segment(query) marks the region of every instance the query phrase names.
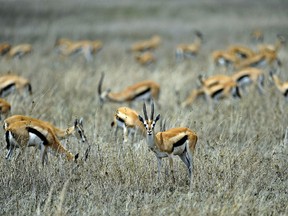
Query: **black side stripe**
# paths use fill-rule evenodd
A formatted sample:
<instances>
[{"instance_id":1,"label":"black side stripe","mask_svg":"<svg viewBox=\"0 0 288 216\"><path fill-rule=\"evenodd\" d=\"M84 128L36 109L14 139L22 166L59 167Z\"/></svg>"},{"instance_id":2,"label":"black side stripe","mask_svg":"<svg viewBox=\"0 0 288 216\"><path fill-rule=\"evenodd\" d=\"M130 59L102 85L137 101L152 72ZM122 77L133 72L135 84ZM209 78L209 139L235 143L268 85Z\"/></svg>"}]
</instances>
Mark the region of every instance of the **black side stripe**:
<instances>
[{"instance_id":1,"label":"black side stripe","mask_svg":"<svg viewBox=\"0 0 288 216\"><path fill-rule=\"evenodd\" d=\"M31 133L35 134L37 136L42 140L44 145L47 145L48 144L48 140L47 139L42 133L35 129L30 127L27 127L28 132Z\"/></svg>"},{"instance_id":2,"label":"black side stripe","mask_svg":"<svg viewBox=\"0 0 288 216\"><path fill-rule=\"evenodd\" d=\"M240 77L237 79L237 82L239 82L245 78L249 77L249 75L245 75Z\"/></svg>"},{"instance_id":3,"label":"black side stripe","mask_svg":"<svg viewBox=\"0 0 288 216\"><path fill-rule=\"evenodd\" d=\"M12 83L6 86L0 90L0 96L2 97L7 96L7 92L9 92L12 87L15 87L15 83Z\"/></svg>"},{"instance_id":4,"label":"black side stripe","mask_svg":"<svg viewBox=\"0 0 288 216\"><path fill-rule=\"evenodd\" d=\"M121 118L118 116L116 116L116 119L121 122L124 123L126 122Z\"/></svg>"},{"instance_id":5,"label":"black side stripe","mask_svg":"<svg viewBox=\"0 0 288 216\"><path fill-rule=\"evenodd\" d=\"M224 89L222 89L224 88L220 89L212 93L211 97L213 98L222 92L223 92Z\"/></svg>"},{"instance_id":6,"label":"black side stripe","mask_svg":"<svg viewBox=\"0 0 288 216\"><path fill-rule=\"evenodd\" d=\"M284 96L287 97L288 95L288 89L284 92Z\"/></svg>"},{"instance_id":7,"label":"black side stripe","mask_svg":"<svg viewBox=\"0 0 288 216\"><path fill-rule=\"evenodd\" d=\"M9 149L11 145L10 142L9 137L9 133L11 132L7 131L6 131L5 135L6 145L7 143L6 149Z\"/></svg>"},{"instance_id":8,"label":"black side stripe","mask_svg":"<svg viewBox=\"0 0 288 216\"><path fill-rule=\"evenodd\" d=\"M173 149L182 145L187 141L188 137L186 134L184 137L183 137L175 143L173 145L172 152L175 150Z\"/></svg>"},{"instance_id":9,"label":"black side stripe","mask_svg":"<svg viewBox=\"0 0 288 216\"><path fill-rule=\"evenodd\" d=\"M149 88L148 88L145 90L135 95L132 99L133 100L137 99L136 98L141 96L145 94L151 90L150 86Z\"/></svg>"}]
</instances>

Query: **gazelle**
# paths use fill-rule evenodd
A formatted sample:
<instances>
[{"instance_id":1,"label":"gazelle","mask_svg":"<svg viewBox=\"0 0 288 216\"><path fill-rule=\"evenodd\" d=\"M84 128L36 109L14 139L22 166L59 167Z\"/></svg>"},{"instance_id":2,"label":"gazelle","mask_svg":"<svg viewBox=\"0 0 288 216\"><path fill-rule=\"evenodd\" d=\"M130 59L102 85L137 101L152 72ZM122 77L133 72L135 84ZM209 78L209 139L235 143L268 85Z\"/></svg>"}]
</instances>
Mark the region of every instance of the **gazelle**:
<instances>
[{"instance_id":1,"label":"gazelle","mask_svg":"<svg viewBox=\"0 0 288 216\"><path fill-rule=\"evenodd\" d=\"M135 56L136 61L141 65L144 66L148 65L152 63L155 63L156 62L156 58L152 52L143 52L145 53L141 53Z\"/></svg>"},{"instance_id":2,"label":"gazelle","mask_svg":"<svg viewBox=\"0 0 288 216\"><path fill-rule=\"evenodd\" d=\"M262 43L264 39L264 35L262 31L260 29L256 29L252 31L250 35L250 38L252 42Z\"/></svg>"},{"instance_id":3,"label":"gazelle","mask_svg":"<svg viewBox=\"0 0 288 216\"><path fill-rule=\"evenodd\" d=\"M278 52L286 43L286 38L282 35L278 34L277 37L277 39L275 43L273 44L260 44L258 47L259 52L272 51L278 53Z\"/></svg>"},{"instance_id":4,"label":"gazelle","mask_svg":"<svg viewBox=\"0 0 288 216\"><path fill-rule=\"evenodd\" d=\"M261 69L250 67L249 67L238 71L231 75L232 79L236 82L241 89L245 90L246 86L253 84L254 85L258 87L259 93L263 93L264 89L263 90L264 82L264 73Z\"/></svg>"},{"instance_id":5,"label":"gazelle","mask_svg":"<svg viewBox=\"0 0 288 216\"><path fill-rule=\"evenodd\" d=\"M32 45L30 44L18 44L20 45L12 46L8 53L8 57L10 58L14 58L16 57L20 58L24 56L25 55L30 54L32 51Z\"/></svg>"},{"instance_id":6,"label":"gazelle","mask_svg":"<svg viewBox=\"0 0 288 216\"><path fill-rule=\"evenodd\" d=\"M44 166L44 161L48 162L47 153L48 147L57 152L65 155L68 160L72 160L77 159L78 155L74 155L61 145L61 144L54 133L51 128L37 122L30 124L26 121L18 121L8 126L5 133L5 137L7 145L8 152L5 159L10 159L12 155L15 148L20 148L24 149L25 147L34 146L38 147L41 151L41 162Z\"/></svg>"},{"instance_id":7,"label":"gazelle","mask_svg":"<svg viewBox=\"0 0 288 216\"><path fill-rule=\"evenodd\" d=\"M161 37L157 35L153 35L149 40L140 41L133 44L132 45L129 50L129 51L138 52L142 52L156 49L160 44L161 42Z\"/></svg>"},{"instance_id":8,"label":"gazelle","mask_svg":"<svg viewBox=\"0 0 288 216\"><path fill-rule=\"evenodd\" d=\"M118 128L122 128L123 130L123 141L124 143L128 142L128 133L130 132L134 133L139 130L141 134L143 134L144 135L146 131L142 123L139 121L138 116L139 114L134 110L128 107L120 107L116 110L113 121L111 124L111 126L112 128L115 124L116 126L115 135L117 135Z\"/></svg>"},{"instance_id":9,"label":"gazelle","mask_svg":"<svg viewBox=\"0 0 288 216\"><path fill-rule=\"evenodd\" d=\"M3 56L7 54L11 48L12 47L11 44L7 43L1 43L0 46L0 55Z\"/></svg>"},{"instance_id":10,"label":"gazelle","mask_svg":"<svg viewBox=\"0 0 288 216\"><path fill-rule=\"evenodd\" d=\"M101 107L105 101L108 101L118 103L128 102L131 103L135 101L151 100L152 99L156 101L158 100L160 92L160 85L154 81L148 80L136 83L133 85L127 87L121 91L119 92L113 92L109 89L102 91L102 86L104 77L104 73L102 73L98 86L98 94L100 99Z\"/></svg>"},{"instance_id":11,"label":"gazelle","mask_svg":"<svg viewBox=\"0 0 288 216\"><path fill-rule=\"evenodd\" d=\"M160 117L159 113L154 120L154 104L152 100L151 107L151 114L149 119L148 117L145 102L143 106L144 119L141 115L137 116L144 126L146 131L146 136L148 148L154 152L156 157L158 161L158 179L160 178L160 174L162 163L162 158L169 157L169 163L173 179L173 183L175 181L174 177L173 164L173 156L177 154L187 167L191 183L193 170L193 155L198 138L195 132L186 127L182 127L174 128L161 132L155 133L155 126Z\"/></svg>"},{"instance_id":12,"label":"gazelle","mask_svg":"<svg viewBox=\"0 0 288 216\"><path fill-rule=\"evenodd\" d=\"M62 39L58 41L57 40L57 45L61 54L64 56L69 56L78 53L82 53L87 61L91 61L92 59L92 55L97 53L102 47L102 42L98 40L92 41L88 40L72 41L68 39Z\"/></svg>"},{"instance_id":13,"label":"gazelle","mask_svg":"<svg viewBox=\"0 0 288 216\"><path fill-rule=\"evenodd\" d=\"M202 86L211 87L214 85L221 84L223 84L231 81L233 79L230 76L222 74L216 74L218 75L214 75L209 77L205 79L204 79L202 75L199 75L198 78Z\"/></svg>"},{"instance_id":14,"label":"gazelle","mask_svg":"<svg viewBox=\"0 0 288 216\"><path fill-rule=\"evenodd\" d=\"M230 53L233 54L237 56L241 59L244 59L252 57L254 55L255 55L254 51L248 47L241 45L232 45L230 46L229 46L227 50L229 54Z\"/></svg>"},{"instance_id":15,"label":"gazelle","mask_svg":"<svg viewBox=\"0 0 288 216\"><path fill-rule=\"evenodd\" d=\"M232 66L239 61L239 58L233 53L231 53L225 50L215 50L217 51L213 51L211 56L213 64L214 65L219 66L217 65L226 66L224 67Z\"/></svg>"},{"instance_id":16,"label":"gazelle","mask_svg":"<svg viewBox=\"0 0 288 216\"><path fill-rule=\"evenodd\" d=\"M20 76L9 74L5 75L0 76L0 97L4 97L8 95L13 92L17 91L19 92L25 90L26 88L28 92L31 96L32 92L32 88L30 83L27 79Z\"/></svg>"},{"instance_id":17,"label":"gazelle","mask_svg":"<svg viewBox=\"0 0 288 216\"><path fill-rule=\"evenodd\" d=\"M84 132L83 124L83 120L82 118L78 119L75 119L74 124L74 125L66 129L61 129L55 126L49 122L43 121L39 119L33 118L28 116L20 115L14 115L5 119L4 122L3 126L4 130L7 130L11 124L21 121L25 121L31 125L33 125L35 121L38 124L44 125L46 127L51 129L56 136L60 139L64 139L73 134L75 137L83 142L86 142L87 140L86 136Z\"/></svg>"},{"instance_id":18,"label":"gazelle","mask_svg":"<svg viewBox=\"0 0 288 216\"><path fill-rule=\"evenodd\" d=\"M189 57L194 56L198 54L202 45L203 40L203 36L201 32L197 31L195 32L196 38L193 43L189 44L181 44L177 45L176 50L176 59L183 59L185 57Z\"/></svg>"},{"instance_id":19,"label":"gazelle","mask_svg":"<svg viewBox=\"0 0 288 216\"><path fill-rule=\"evenodd\" d=\"M204 95L206 99L210 105L210 109L213 110L213 101L217 102L221 99L227 98L232 96L234 98L241 98L241 94L240 93L239 88L236 82L232 80L229 80L229 81L222 83L215 84L211 86L206 86L204 85L198 89L194 89L190 94L185 101L181 103L181 107L186 107L194 102L194 100L198 97L202 95Z\"/></svg>"},{"instance_id":20,"label":"gazelle","mask_svg":"<svg viewBox=\"0 0 288 216\"><path fill-rule=\"evenodd\" d=\"M284 82L280 80L278 76L276 75L274 71L270 71L269 73L278 90L283 94L287 101L288 101L288 81Z\"/></svg>"},{"instance_id":21,"label":"gazelle","mask_svg":"<svg viewBox=\"0 0 288 216\"><path fill-rule=\"evenodd\" d=\"M5 100L1 98L0 99L0 120L2 119L2 115L4 115L6 117L9 113L11 109L11 107L10 103L9 103Z\"/></svg>"}]
</instances>

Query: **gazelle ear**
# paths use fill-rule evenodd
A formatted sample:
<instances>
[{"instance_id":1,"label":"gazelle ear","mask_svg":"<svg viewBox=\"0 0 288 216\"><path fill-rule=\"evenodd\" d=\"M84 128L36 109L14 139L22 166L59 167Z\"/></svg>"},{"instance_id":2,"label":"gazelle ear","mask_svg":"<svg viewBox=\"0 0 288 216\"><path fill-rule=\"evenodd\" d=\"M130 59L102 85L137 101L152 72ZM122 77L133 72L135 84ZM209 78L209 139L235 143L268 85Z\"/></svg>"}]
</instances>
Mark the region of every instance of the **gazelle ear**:
<instances>
[{"instance_id":1,"label":"gazelle ear","mask_svg":"<svg viewBox=\"0 0 288 216\"><path fill-rule=\"evenodd\" d=\"M159 113L155 119L155 123L160 119L160 115Z\"/></svg>"},{"instance_id":2,"label":"gazelle ear","mask_svg":"<svg viewBox=\"0 0 288 216\"><path fill-rule=\"evenodd\" d=\"M139 115L138 114L138 119L143 123L144 123L144 119Z\"/></svg>"}]
</instances>

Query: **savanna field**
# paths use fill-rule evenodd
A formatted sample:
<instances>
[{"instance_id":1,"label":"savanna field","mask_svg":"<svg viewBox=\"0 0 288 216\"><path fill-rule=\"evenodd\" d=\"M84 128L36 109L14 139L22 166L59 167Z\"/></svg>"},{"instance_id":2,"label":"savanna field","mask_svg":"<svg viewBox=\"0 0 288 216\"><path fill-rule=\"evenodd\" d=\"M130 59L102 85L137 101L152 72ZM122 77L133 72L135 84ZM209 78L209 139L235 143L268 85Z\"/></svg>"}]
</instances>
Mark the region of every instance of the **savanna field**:
<instances>
[{"instance_id":1,"label":"savanna field","mask_svg":"<svg viewBox=\"0 0 288 216\"><path fill-rule=\"evenodd\" d=\"M191 90L197 88L199 75L207 76L221 73L232 74L230 70L223 67L213 67L210 59L212 51L224 49L232 44L240 44L257 49L250 37L252 30L259 29L263 32L265 43L274 44L278 34L288 37L288 1L209 0L151 1L76 0L66 1L7 0L0 2L0 41L12 44L29 43L34 47L32 53L20 59L0 58L0 76L9 73L20 75L30 80L33 92L31 96L19 93L10 94L5 98L12 106L10 115L18 114L30 116L48 121L61 128L72 126L74 119L82 117L88 143L81 143L74 135L60 142L74 154L79 153L78 163L67 161L60 155L49 153L49 163L43 167L40 161L40 151L32 146L19 155L20 149L16 150L11 160L4 159L7 152L4 132L1 128L0 177L0 215L288 215L288 146L283 140L288 123L288 103L269 77L270 66L262 67L265 75L264 92L261 96L253 86L238 99L228 98L215 104L212 112L204 98L197 99L189 106L182 108L178 103L184 101ZM155 107L155 115L160 113L168 128L177 127L188 127L197 133L198 139L194 156L193 183L189 186L187 168L177 156L174 160L175 183L173 183L169 169L168 159L164 159L160 181L157 176L157 160L153 152L149 151L145 139L139 135L123 145L121 129L115 139L114 130L110 125L116 109L129 103L120 104L108 102L100 107L97 88L102 71L105 75L103 89L111 88L115 92L142 80L152 79L161 85L159 105ZM55 41L60 38L68 38L72 40L101 40L104 46L88 63L81 53L62 58L54 48ZM154 52L156 62L143 67L135 61L135 53L126 51L134 42L148 38L156 34L162 38L161 44ZM176 44L193 42L196 30L203 34L203 43L197 56L178 61L174 58ZM276 69L282 81L288 81L288 52L286 44L277 54L283 65ZM143 102L138 102L132 107L142 114ZM87 162L82 160L89 144L91 149ZM157 123L156 132L161 129Z\"/></svg>"}]
</instances>

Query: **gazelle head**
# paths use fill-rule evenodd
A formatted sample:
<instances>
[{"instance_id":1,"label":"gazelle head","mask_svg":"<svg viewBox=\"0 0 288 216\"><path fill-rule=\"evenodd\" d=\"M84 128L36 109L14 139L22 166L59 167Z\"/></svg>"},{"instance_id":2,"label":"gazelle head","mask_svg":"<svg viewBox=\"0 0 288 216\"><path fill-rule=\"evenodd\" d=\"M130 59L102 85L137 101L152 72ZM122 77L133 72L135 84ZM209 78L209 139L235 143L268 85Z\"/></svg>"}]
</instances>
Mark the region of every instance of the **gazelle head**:
<instances>
[{"instance_id":1,"label":"gazelle head","mask_svg":"<svg viewBox=\"0 0 288 216\"><path fill-rule=\"evenodd\" d=\"M108 89L104 91L102 91L102 86L104 77L104 73L102 72L100 80L98 84L98 93L100 101L100 106L102 107L108 96L108 95L111 91L111 89Z\"/></svg>"},{"instance_id":2,"label":"gazelle head","mask_svg":"<svg viewBox=\"0 0 288 216\"><path fill-rule=\"evenodd\" d=\"M79 118L81 119L75 119L74 123L75 135L77 138L78 139L82 141L82 142L86 142L87 140L86 136L84 132L83 123L83 118Z\"/></svg>"},{"instance_id":3,"label":"gazelle head","mask_svg":"<svg viewBox=\"0 0 288 216\"><path fill-rule=\"evenodd\" d=\"M152 100L151 105L151 111L150 120L148 117L147 112L146 105L144 102L143 107L144 120L139 114L138 116L139 120L143 123L147 133L149 136L153 135L154 129L157 122L160 118L160 114L159 113L155 119L154 118L154 104Z\"/></svg>"}]
</instances>

